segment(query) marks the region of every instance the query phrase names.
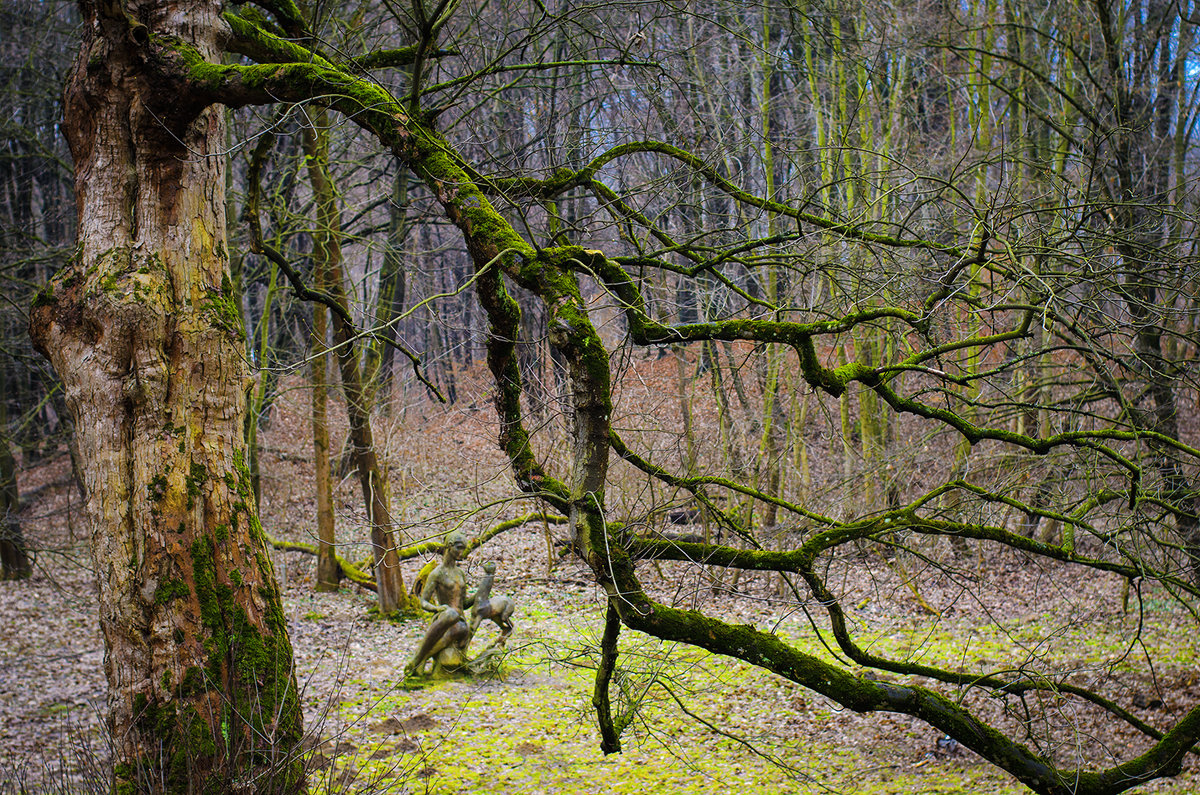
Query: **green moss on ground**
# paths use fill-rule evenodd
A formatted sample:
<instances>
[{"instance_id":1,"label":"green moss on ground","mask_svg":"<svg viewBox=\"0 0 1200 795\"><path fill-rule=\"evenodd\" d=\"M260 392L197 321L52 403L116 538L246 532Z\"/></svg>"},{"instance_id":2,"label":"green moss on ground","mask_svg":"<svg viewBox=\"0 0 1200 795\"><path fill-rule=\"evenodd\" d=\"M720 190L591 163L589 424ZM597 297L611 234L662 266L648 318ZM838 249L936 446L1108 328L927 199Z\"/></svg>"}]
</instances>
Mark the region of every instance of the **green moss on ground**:
<instances>
[{"instance_id":1,"label":"green moss on ground","mask_svg":"<svg viewBox=\"0 0 1200 795\"><path fill-rule=\"evenodd\" d=\"M868 795L896 793L1024 792L1008 775L968 755L926 758L937 732L901 719L880 722L880 716L855 716L798 687L751 666L708 655L695 648L662 643L625 632L611 698L618 713L629 707L621 688L638 702L637 714L622 738L624 752L604 757L591 705L599 609L581 598L562 601L525 599L503 681L457 681L409 690L397 674L389 681L365 679L349 683L332 724L321 730L355 746L336 755L331 768L313 781L315 794L352 791L455 793L568 792L595 791L599 781L607 793L735 793L741 795L843 791ZM430 720L406 734L388 735L372 729L388 717L406 718L425 714ZM724 736L684 713L666 690L670 688L693 712L734 737ZM849 739L873 732L878 745L866 747ZM755 754L733 736L748 742L770 759Z\"/></svg>"}]
</instances>

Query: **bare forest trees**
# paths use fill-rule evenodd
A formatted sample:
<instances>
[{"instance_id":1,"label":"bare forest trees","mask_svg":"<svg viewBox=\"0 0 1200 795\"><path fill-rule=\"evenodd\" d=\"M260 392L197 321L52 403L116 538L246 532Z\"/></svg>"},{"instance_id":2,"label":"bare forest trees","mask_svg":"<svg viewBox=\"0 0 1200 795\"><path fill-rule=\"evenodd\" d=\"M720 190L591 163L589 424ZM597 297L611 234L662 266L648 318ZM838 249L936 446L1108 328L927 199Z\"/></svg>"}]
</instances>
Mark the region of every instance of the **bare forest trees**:
<instances>
[{"instance_id":1,"label":"bare forest trees","mask_svg":"<svg viewBox=\"0 0 1200 795\"><path fill-rule=\"evenodd\" d=\"M265 265L256 321L274 329L268 298L283 280L330 320L373 539L382 608L402 608L385 470L371 462L371 397L401 382L387 345L413 356L416 388L457 397L456 369L432 361L485 353L502 447L519 490L570 516L569 543L608 597L596 701L606 752L620 749L622 721L609 697L622 627L722 654L774 672L855 711L906 713L951 736L1039 793L1111 793L1176 772L1200 738L1200 707L1175 715L1167 728L1150 723L1104 680L1038 650L953 665L888 648L857 614L844 576L863 556L881 558L930 613L925 584L952 583L964 599L996 582L983 554L1002 554L1042 570L1084 570L1195 611L1200 573L1196 366L1197 6L1150 0L1053 5L1013 0L897 5L844 2L533 4L455 2L361 5L352 21L308 14L289 2L190 5L184 14L164 0L127 1L110 8L84 3L85 41L66 96L81 223L79 257L41 293L31 327L62 379L77 422L99 568L115 729L123 739L121 782L157 765L182 776L209 769L267 792L301 787L291 756L299 733L286 640L241 448L246 377L238 279ZM809 635L728 621L699 596L673 601L655 589L659 560L721 590L742 572L770 574ZM231 258L225 235L223 109L259 108L269 129L243 172L250 241ZM628 403L622 389L630 363L669 351L678 358L668 416ZM706 529L686 541L639 531L682 504ZM275 196L261 198L264 152L276 134L292 147ZM1087 754L1059 735L1098 725L1139 738ZM316 354L330 341L314 318Z\"/></svg>"},{"instance_id":2,"label":"bare forest trees","mask_svg":"<svg viewBox=\"0 0 1200 795\"><path fill-rule=\"evenodd\" d=\"M73 245L74 219L70 187L70 166L65 144L54 133L61 117L60 86L66 63L55 55L71 45L74 16L66 6L15 2L0 9L0 24L7 33L0 72L0 100L5 107L0 165L0 427L0 578L24 578L30 573L34 555L26 548L20 513L16 452L26 464L53 452L69 425L60 394L34 353L27 335L28 308L38 287L69 258Z\"/></svg>"}]
</instances>

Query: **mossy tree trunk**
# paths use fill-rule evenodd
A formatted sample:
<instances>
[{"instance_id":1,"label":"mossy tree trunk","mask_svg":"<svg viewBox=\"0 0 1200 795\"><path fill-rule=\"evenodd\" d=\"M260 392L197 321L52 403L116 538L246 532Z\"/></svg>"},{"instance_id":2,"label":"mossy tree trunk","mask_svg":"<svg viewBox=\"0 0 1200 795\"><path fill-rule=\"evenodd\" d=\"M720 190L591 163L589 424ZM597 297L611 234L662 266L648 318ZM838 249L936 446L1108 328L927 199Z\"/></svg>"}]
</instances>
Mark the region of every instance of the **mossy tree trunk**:
<instances>
[{"instance_id":1,"label":"mossy tree trunk","mask_svg":"<svg viewBox=\"0 0 1200 795\"><path fill-rule=\"evenodd\" d=\"M36 303L30 321L34 342L60 374L76 424L103 630L115 792L299 792L305 779L297 753L302 723L280 595L253 502L242 431L248 381L241 325L227 267L223 110L195 100L185 87L157 76L151 43L171 37L219 60L217 6L145 0L101 3L82 0L83 44L66 89L64 127L75 161L79 232L78 256L51 281Z\"/></svg>"},{"instance_id":2,"label":"mossy tree trunk","mask_svg":"<svg viewBox=\"0 0 1200 795\"><path fill-rule=\"evenodd\" d=\"M375 447L370 414L370 396L360 363L358 333L349 320L349 306L345 290L340 241L341 220L337 194L328 170L328 113L323 109L313 110L314 126L304 128L303 141L317 212L313 257L327 291L346 311L332 313L334 338L348 413L351 441L370 526L374 568L380 612L389 615L409 608L409 598L404 585L395 541L388 483Z\"/></svg>"},{"instance_id":3,"label":"mossy tree trunk","mask_svg":"<svg viewBox=\"0 0 1200 795\"><path fill-rule=\"evenodd\" d=\"M328 395L328 309L316 303L313 307L313 326L311 342L311 372L312 394L311 421L313 433L315 484L317 495L317 518L318 544L316 590L320 592L336 592L339 588L341 569L336 556L336 531L333 504L329 433L327 417ZM316 290L325 292L324 267L316 267L314 271L313 283Z\"/></svg>"}]
</instances>

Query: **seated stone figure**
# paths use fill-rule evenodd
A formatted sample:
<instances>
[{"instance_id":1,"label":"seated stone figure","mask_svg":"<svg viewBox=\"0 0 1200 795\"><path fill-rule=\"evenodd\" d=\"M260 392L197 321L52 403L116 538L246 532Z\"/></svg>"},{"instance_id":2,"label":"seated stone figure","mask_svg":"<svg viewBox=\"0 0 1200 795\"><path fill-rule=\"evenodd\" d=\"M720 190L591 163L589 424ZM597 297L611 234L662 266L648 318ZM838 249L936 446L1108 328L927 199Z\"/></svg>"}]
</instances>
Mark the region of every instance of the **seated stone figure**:
<instances>
[{"instance_id":1,"label":"seated stone figure","mask_svg":"<svg viewBox=\"0 0 1200 795\"><path fill-rule=\"evenodd\" d=\"M419 596L419 603L423 608L436 614L413 658L405 669L406 676L423 674L427 661L433 660L433 676L470 667L472 663L482 660L496 646L503 646L513 628L511 620L514 604L512 599L503 596L491 597L490 592L496 564L489 562L484 565L485 575L477 591L468 597L466 575L457 563L466 555L467 540L460 532L454 532L447 537L441 564L430 573ZM467 650L475 631L483 619L491 619L502 629L502 635L476 660L468 660ZM465 610L474 607L469 617Z\"/></svg>"}]
</instances>

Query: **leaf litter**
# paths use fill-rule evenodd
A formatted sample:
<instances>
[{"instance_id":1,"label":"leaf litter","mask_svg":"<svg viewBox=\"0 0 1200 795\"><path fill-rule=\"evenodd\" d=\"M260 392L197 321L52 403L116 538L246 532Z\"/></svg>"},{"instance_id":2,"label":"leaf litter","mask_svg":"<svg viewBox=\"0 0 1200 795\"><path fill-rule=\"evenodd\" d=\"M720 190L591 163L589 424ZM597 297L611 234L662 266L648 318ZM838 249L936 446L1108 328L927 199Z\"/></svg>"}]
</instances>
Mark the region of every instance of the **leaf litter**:
<instances>
[{"instance_id":1,"label":"leaf litter","mask_svg":"<svg viewBox=\"0 0 1200 795\"><path fill-rule=\"evenodd\" d=\"M316 793L594 792L751 793L1003 793L1024 791L1011 778L913 718L895 715L855 715L824 698L750 666L625 631L613 691L614 706L629 718L621 754L603 757L590 701L604 603L586 568L547 545L546 529L535 523L495 536L465 562L470 582L478 582L485 559L497 562L496 592L517 597L516 630L499 678L413 688L401 672L425 628L425 620L385 621L372 616L373 595L349 586L334 594L314 593L315 561L303 553L275 551L305 711L311 785ZM65 455L21 469L21 490L37 495L23 506L24 531L37 552L36 574L31 581L0 584L0 792L104 792L108 753L102 728L106 685L84 520ZM1072 595L1117 584L1080 581L1070 570L1032 567L1001 552L986 564L1004 569L999 592L977 599L951 578L931 578L922 597L944 610L932 624L886 560L842 558L831 563L830 583L852 609L856 636L879 652L941 665L1003 669L1036 652L1084 679L1103 680L1121 697L1146 705L1139 716L1163 726L1200 700L1196 653L1185 619L1163 608L1139 639L1172 662L1152 680L1123 669L1121 653L1108 641L1078 642L1095 622L1121 623L1126 617L1096 614L1090 624L1060 611L1079 607ZM464 410L417 407L379 421L404 545L462 528L469 535L536 507L519 497L495 443L495 416L479 402ZM665 562L642 573L656 598L776 632L818 655L829 655L815 639L820 617L779 596L776 580L747 574L732 589L729 572ZM313 476L307 464L307 405L300 391L282 395L264 432L262 525L278 539L313 542L316 533ZM368 555L361 498L351 477L336 486L340 553L352 561ZM1132 732L1114 733L1110 748L1088 748L1094 715L1076 711L1055 728L1091 763L1135 752L1145 744ZM1144 785L1138 792L1186 791L1200 786L1193 761L1181 778ZM647 377L643 402L671 392ZM411 583L424 558L405 562L406 582ZM998 707L987 716L1003 723L1006 713Z\"/></svg>"}]
</instances>

